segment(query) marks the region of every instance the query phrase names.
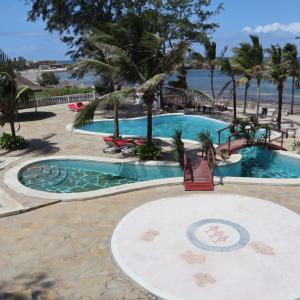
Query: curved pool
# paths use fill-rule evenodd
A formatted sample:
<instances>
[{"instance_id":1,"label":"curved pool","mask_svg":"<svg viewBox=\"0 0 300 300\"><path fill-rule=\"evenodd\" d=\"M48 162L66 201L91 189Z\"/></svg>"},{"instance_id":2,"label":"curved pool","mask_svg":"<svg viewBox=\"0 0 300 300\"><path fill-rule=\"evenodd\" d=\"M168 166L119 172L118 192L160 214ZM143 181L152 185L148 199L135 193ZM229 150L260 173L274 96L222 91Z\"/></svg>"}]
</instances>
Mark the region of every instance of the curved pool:
<instances>
[{"instance_id":1,"label":"curved pool","mask_svg":"<svg viewBox=\"0 0 300 300\"><path fill-rule=\"evenodd\" d=\"M152 165L128 163L122 163L102 162L90 160L64 159L49 159L32 163L21 169L18 175L18 180L27 187L36 190L54 193L79 193L115 187L116 186L151 180L176 177L182 176L182 172L180 168L176 166L164 165Z\"/></svg>"},{"instance_id":2,"label":"curved pool","mask_svg":"<svg viewBox=\"0 0 300 300\"><path fill-rule=\"evenodd\" d=\"M183 139L188 140L196 141L198 133L203 129L210 131L213 140L217 145L218 139L218 131L229 125L226 123L221 121L206 117L181 114L166 114L157 116L153 116L153 136L158 138L172 138L176 129L182 129L182 135ZM147 130L147 117L142 117L140 118L120 119L119 122L120 131L123 136L132 136L145 137ZM108 134L112 134L114 126L113 120L106 120L93 121L95 122L87 124L78 129L87 132L92 132ZM228 135L230 134L229 131L224 131L221 136L221 142L225 142Z\"/></svg>"},{"instance_id":3,"label":"curved pool","mask_svg":"<svg viewBox=\"0 0 300 300\"><path fill-rule=\"evenodd\" d=\"M285 155L282 151L274 151L262 146L255 146L253 147L245 148L240 151L242 158L238 163L233 164L216 168L215 175L221 177L240 177L263 178L288 179L300 178L300 159L298 158L289 156L287 152Z\"/></svg>"}]
</instances>

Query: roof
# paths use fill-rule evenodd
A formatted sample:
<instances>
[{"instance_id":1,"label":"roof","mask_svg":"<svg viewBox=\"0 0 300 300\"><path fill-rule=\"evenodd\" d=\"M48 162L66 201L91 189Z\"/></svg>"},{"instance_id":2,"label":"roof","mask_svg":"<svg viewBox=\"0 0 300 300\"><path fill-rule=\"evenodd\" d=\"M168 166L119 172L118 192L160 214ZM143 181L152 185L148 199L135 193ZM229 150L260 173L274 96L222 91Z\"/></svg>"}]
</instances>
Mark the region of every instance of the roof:
<instances>
[{"instance_id":1,"label":"roof","mask_svg":"<svg viewBox=\"0 0 300 300\"><path fill-rule=\"evenodd\" d=\"M16 82L17 82L18 88L20 88L26 86L33 90L34 91L39 91L43 89L41 86L26 78L18 74L17 74L15 78Z\"/></svg>"}]
</instances>

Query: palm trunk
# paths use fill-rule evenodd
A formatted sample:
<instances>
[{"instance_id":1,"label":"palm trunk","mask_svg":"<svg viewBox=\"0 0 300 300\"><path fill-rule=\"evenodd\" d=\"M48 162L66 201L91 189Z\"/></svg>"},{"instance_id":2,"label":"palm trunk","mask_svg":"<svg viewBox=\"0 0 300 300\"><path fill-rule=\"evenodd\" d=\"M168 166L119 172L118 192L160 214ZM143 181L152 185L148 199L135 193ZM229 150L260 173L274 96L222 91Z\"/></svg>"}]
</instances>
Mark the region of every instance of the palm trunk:
<instances>
[{"instance_id":1,"label":"palm trunk","mask_svg":"<svg viewBox=\"0 0 300 300\"><path fill-rule=\"evenodd\" d=\"M214 85L214 70L215 69L211 68L211 74L210 78L211 86L211 90L213 99L215 100Z\"/></svg>"},{"instance_id":2,"label":"palm trunk","mask_svg":"<svg viewBox=\"0 0 300 300\"><path fill-rule=\"evenodd\" d=\"M249 83L247 82L245 86L244 102L243 109L243 114L246 115L247 100L248 96Z\"/></svg>"},{"instance_id":3,"label":"palm trunk","mask_svg":"<svg viewBox=\"0 0 300 300\"><path fill-rule=\"evenodd\" d=\"M234 114L233 119L236 120L237 116L237 108L236 93L236 82L234 77L232 77L233 87L233 104Z\"/></svg>"},{"instance_id":4,"label":"palm trunk","mask_svg":"<svg viewBox=\"0 0 300 300\"><path fill-rule=\"evenodd\" d=\"M114 106L114 139L118 139L120 138L119 125L119 121L118 110L119 108L117 103L115 103Z\"/></svg>"},{"instance_id":5,"label":"palm trunk","mask_svg":"<svg viewBox=\"0 0 300 300\"><path fill-rule=\"evenodd\" d=\"M282 111L282 107L283 91L283 84L281 83L279 84L278 85L278 113L277 122L278 128L280 131L281 127L281 123Z\"/></svg>"},{"instance_id":6,"label":"palm trunk","mask_svg":"<svg viewBox=\"0 0 300 300\"><path fill-rule=\"evenodd\" d=\"M12 138L13 137L17 136L16 135L15 129L14 122L12 119L10 122L9 120L11 131Z\"/></svg>"},{"instance_id":7,"label":"palm trunk","mask_svg":"<svg viewBox=\"0 0 300 300\"><path fill-rule=\"evenodd\" d=\"M256 111L256 115L257 121L259 117L260 101L260 84L261 82L259 78L257 81L257 104Z\"/></svg>"},{"instance_id":8,"label":"palm trunk","mask_svg":"<svg viewBox=\"0 0 300 300\"><path fill-rule=\"evenodd\" d=\"M160 98L160 108L162 108L162 110L164 106L163 91L163 84L161 84L159 88Z\"/></svg>"},{"instance_id":9,"label":"palm trunk","mask_svg":"<svg viewBox=\"0 0 300 300\"><path fill-rule=\"evenodd\" d=\"M294 112L294 103L295 87L295 75L293 75L292 80L292 93L291 108L290 112L293 116Z\"/></svg>"},{"instance_id":10,"label":"palm trunk","mask_svg":"<svg viewBox=\"0 0 300 300\"><path fill-rule=\"evenodd\" d=\"M147 144L151 144L152 142L152 103L148 103L147 106Z\"/></svg>"}]
</instances>

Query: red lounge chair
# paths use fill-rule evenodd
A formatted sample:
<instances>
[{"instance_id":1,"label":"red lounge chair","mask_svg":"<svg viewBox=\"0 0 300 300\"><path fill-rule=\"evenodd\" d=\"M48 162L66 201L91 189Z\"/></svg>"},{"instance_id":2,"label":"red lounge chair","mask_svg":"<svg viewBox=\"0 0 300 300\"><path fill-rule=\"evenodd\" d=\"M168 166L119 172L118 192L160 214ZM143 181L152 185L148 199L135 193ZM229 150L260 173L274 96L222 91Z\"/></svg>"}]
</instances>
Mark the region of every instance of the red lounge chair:
<instances>
[{"instance_id":1,"label":"red lounge chair","mask_svg":"<svg viewBox=\"0 0 300 300\"><path fill-rule=\"evenodd\" d=\"M123 139L115 140L111 137L104 137L103 139L105 142L107 146L104 150L103 148L103 152L108 153L116 153L121 151L122 149L127 148L134 147L136 146L133 140L129 139Z\"/></svg>"},{"instance_id":2,"label":"red lounge chair","mask_svg":"<svg viewBox=\"0 0 300 300\"><path fill-rule=\"evenodd\" d=\"M68 104L68 107L70 110L78 112L84 108L86 106L81 102L78 102L74 103Z\"/></svg>"}]
</instances>

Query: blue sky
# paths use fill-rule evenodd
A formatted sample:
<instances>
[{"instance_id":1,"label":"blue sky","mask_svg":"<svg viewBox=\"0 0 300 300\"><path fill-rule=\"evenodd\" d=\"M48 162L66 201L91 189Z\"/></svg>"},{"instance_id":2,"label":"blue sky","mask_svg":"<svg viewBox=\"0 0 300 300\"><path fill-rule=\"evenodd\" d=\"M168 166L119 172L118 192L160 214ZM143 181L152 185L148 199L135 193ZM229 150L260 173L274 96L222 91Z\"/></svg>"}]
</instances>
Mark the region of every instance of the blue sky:
<instances>
[{"instance_id":1,"label":"blue sky","mask_svg":"<svg viewBox=\"0 0 300 300\"><path fill-rule=\"evenodd\" d=\"M220 23L220 27L213 36L217 43L220 51L226 46L232 47L238 45L239 42L248 40L249 33L259 35L265 47L267 47L272 43L278 43L283 44L287 42L294 42L300 47L300 40L294 40L295 36L300 35L300 0L287 0L283 1L273 0L223 0L225 10L213 20ZM65 54L67 48L65 44L61 42L57 34L51 34L43 30L45 26L41 20L35 23L26 21L28 8L22 0L1 0L0 23L0 47L11 57L23 56L31 60L46 59L66 59ZM218 0L213 0L213 3L218 3Z\"/></svg>"}]
</instances>

